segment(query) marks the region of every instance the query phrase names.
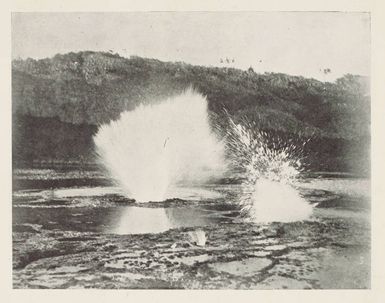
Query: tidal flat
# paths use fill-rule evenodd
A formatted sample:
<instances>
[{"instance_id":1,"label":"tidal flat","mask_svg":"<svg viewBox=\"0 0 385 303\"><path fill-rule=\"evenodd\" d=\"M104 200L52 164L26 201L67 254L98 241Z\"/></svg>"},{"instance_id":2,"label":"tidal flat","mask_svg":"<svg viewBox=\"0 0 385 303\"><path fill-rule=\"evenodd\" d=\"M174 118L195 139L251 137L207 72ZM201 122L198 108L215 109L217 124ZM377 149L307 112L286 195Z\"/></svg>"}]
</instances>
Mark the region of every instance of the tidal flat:
<instances>
[{"instance_id":1,"label":"tidal flat","mask_svg":"<svg viewBox=\"0 0 385 303\"><path fill-rule=\"evenodd\" d=\"M265 223L251 222L243 217L237 203L238 184L210 184L202 188L189 187L181 190L180 198L160 202L138 203L125 197L116 186L95 172L21 170L14 173L13 212L13 288L82 288L137 289L145 288L166 289L323 289L350 288L370 288L370 180L343 176L320 176L306 179L297 191L313 206L313 213L308 220L286 223L279 222ZM45 179L39 176L50 176Z\"/></svg>"}]
</instances>

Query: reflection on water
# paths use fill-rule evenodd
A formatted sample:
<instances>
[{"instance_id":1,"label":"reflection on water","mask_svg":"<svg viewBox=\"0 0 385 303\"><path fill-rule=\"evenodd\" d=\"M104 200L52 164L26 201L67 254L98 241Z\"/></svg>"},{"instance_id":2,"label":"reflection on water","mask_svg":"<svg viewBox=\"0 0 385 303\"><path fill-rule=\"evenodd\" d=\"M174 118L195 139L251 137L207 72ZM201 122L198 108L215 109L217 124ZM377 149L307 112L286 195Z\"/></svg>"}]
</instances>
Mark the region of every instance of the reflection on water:
<instances>
[{"instance_id":1,"label":"reflection on water","mask_svg":"<svg viewBox=\"0 0 385 303\"><path fill-rule=\"evenodd\" d=\"M114 214L118 216L113 218L111 222L104 232L118 234L135 234L158 233L166 231L173 228L203 226L217 223L222 220L215 216L210 216L210 214L202 210L187 208L156 208L134 207L126 207L120 212Z\"/></svg>"},{"instance_id":2,"label":"reflection on water","mask_svg":"<svg viewBox=\"0 0 385 303\"><path fill-rule=\"evenodd\" d=\"M159 208L151 208L131 207L127 207L122 211L121 216L116 222L117 224L108 228L106 231L107 233L124 234L138 234L153 233L162 232L166 231L172 227L171 223L166 214L165 209Z\"/></svg>"},{"instance_id":3,"label":"reflection on water","mask_svg":"<svg viewBox=\"0 0 385 303\"><path fill-rule=\"evenodd\" d=\"M118 206L105 208L95 207L84 207L76 208L62 207L58 208L44 207L19 207L14 209L13 214L13 220L14 224L36 224L41 226L45 229L54 229L87 232L92 232L118 234L133 234L160 233L173 228L205 226L228 221L234 216L233 212L220 210L220 204L217 208L209 210L199 207L192 207L152 208L132 206Z\"/></svg>"},{"instance_id":4,"label":"reflection on water","mask_svg":"<svg viewBox=\"0 0 385 303\"><path fill-rule=\"evenodd\" d=\"M17 191L13 193L14 202L13 214L13 224L38 224L44 229L55 229L88 232L127 234L160 233L172 228L205 226L233 221L239 222L243 220L239 215L239 208L235 207L239 194L239 185L219 185L214 188L210 187L193 188L179 188L178 197L182 197L184 201L174 201L166 207L160 203L158 207L134 204L123 205L117 196L120 191L118 187L103 187L63 188L50 190ZM313 214L309 220L316 220L326 218L348 218L367 221L370 217L370 199L366 194L370 188L370 181L366 180L343 179L333 181L320 179L301 184L301 196L314 206ZM272 201L271 196L262 198L275 203L276 207L280 208L281 201L286 204L282 209L296 213L298 209L287 204L287 199L281 198ZM260 209L258 215L263 211L268 211L268 209ZM361 195L355 194L354 187ZM185 203L192 199L191 205ZM227 199L216 199L225 196ZM273 187L272 191L276 191Z\"/></svg>"}]
</instances>

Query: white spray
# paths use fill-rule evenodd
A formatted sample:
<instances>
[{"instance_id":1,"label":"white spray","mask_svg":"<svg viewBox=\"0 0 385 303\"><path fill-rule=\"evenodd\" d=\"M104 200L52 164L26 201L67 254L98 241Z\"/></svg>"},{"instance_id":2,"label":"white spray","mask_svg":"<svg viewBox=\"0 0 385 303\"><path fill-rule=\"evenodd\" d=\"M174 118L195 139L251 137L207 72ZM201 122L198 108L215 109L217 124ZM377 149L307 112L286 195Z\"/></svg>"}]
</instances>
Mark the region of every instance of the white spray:
<instances>
[{"instance_id":1,"label":"white spray","mask_svg":"<svg viewBox=\"0 0 385 303\"><path fill-rule=\"evenodd\" d=\"M94 138L95 145L101 160L112 176L121 185L128 197L133 198L140 202L153 201L162 201L168 198L176 198L175 193L180 184L202 184L211 178L220 177L225 169L224 146L211 130L207 109L207 102L205 97L189 89L181 95L164 100L160 100L156 104L142 105L131 111L122 112L119 120L101 126Z\"/></svg>"},{"instance_id":2,"label":"white spray","mask_svg":"<svg viewBox=\"0 0 385 303\"><path fill-rule=\"evenodd\" d=\"M237 124L229 117L229 128L227 134L227 142L228 158L234 166L241 169L243 178L242 187L242 191L240 199L243 214L249 219L254 222L289 222L307 219L312 214L312 206L301 196L294 186L297 184L300 173L302 169L301 158L302 146L288 142L283 142L279 140L275 144L266 132L257 131L255 125L245 120L243 124Z\"/></svg>"}]
</instances>

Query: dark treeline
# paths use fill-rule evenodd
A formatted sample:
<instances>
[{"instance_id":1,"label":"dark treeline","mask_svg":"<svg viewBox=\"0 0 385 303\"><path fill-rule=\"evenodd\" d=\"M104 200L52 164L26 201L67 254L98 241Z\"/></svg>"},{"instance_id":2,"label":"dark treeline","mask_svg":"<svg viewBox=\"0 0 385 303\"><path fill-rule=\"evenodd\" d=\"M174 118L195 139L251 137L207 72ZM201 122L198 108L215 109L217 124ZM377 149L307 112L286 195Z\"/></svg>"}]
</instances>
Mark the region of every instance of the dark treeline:
<instances>
[{"instance_id":1,"label":"dark treeline","mask_svg":"<svg viewBox=\"0 0 385 303\"><path fill-rule=\"evenodd\" d=\"M312 138L305 149L309 156L312 169L327 170L360 171L369 168L368 151L370 139L370 99L367 78L348 74L332 83L281 74L271 73L259 74L251 69L247 71L229 68L195 66L183 63L172 63L138 57L124 58L116 54L93 52L80 52L56 56L52 58L39 60L14 60L12 66L13 134L13 158L15 166L27 165L33 161L49 159L94 161L92 137L100 124L118 118L122 111L134 109L140 103L154 102L179 93L190 86L207 96L210 110L220 121L225 109L237 121L246 118L253 121L257 128L285 137Z\"/></svg>"}]
</instances>

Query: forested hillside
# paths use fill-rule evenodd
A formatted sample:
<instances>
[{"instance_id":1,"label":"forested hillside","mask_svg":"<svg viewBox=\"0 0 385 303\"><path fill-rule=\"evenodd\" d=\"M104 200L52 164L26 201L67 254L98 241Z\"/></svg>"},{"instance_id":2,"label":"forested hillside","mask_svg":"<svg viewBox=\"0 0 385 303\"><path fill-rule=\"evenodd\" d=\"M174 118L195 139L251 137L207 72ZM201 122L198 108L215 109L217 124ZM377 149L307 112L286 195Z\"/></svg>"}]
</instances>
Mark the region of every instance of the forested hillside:
<instances>
[{"instance_id":1,"label":"forested hillside","mask_svg":"<svg viewBox=\"0 0 385 303\"><path fill-rule=\"evenodd\" d=\"M79 52L56 56L52 58L39 60L13 60L12 65L13 136L13 157L15 166L28 165L34 161L52 159L69 161L83 159L93 162L93 150L92 135L99 125L118 118L120 113L125 110L131 110L140 103L155 102L165 97L177 94L188 87L193 87L198 91L207 96L210 111L220 117L224 113L224 109L237 120L246 117L256 122L256 127L284 136L312 137L306 151L312 159L312 169L327 170L362 170L368 167L368 149L370 141L370 100L368 79L360 76L346 75L332 83L324 83L314 79L271 73L260 74L250 68L246 71L230 68L195 66L183 63L162 62L154 59L146 59L138 57L124 58L116 54L93 52Z\"/></svg>"}]
</instances>

